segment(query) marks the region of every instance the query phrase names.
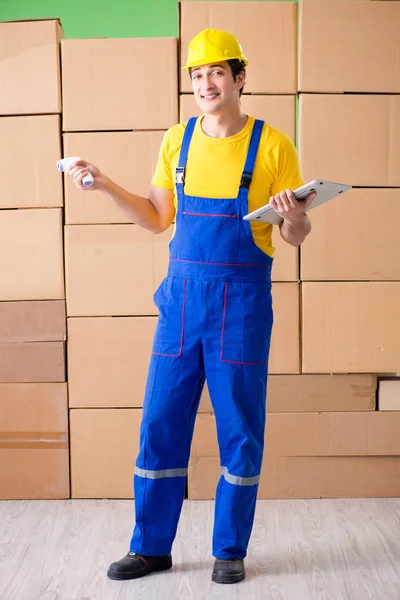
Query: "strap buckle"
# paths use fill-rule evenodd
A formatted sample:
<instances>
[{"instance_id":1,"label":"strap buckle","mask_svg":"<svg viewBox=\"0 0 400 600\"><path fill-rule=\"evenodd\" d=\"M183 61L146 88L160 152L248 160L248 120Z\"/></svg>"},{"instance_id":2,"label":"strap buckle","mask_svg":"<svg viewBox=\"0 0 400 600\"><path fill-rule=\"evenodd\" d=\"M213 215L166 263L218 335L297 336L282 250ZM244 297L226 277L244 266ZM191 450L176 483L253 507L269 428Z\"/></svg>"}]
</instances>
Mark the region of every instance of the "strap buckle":
<instances>
[{"instance_id":1,"label":"strap buckle","mask_svg":"<svg viewBox=\"0 0 400 600\"><path fill-rule=\"evenodd\" d=\"M175 183L178 184L184 184L185 168L183 167L178 167L176 168L175 177Z\"/></svg>"},{"instance_id":2,"label":"strap buckle","mask_svg":"<svg viewBox=\"0 0 400 600\"><path fill-rule=\"evenodd\" d=\"M249 189L252 179L252 173L244 172L243 172L240 184L241 189L242 188Z\"/></svg>"}]
</instances>

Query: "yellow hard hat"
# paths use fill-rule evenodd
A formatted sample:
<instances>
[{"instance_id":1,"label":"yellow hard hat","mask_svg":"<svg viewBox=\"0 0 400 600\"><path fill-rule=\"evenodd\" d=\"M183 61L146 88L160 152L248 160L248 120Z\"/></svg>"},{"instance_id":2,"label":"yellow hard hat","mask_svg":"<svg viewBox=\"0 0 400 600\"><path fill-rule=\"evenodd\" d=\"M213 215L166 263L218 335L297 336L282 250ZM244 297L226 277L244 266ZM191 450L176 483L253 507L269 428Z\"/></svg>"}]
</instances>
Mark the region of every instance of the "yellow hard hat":
<instances>
[{"instance_id":1,"label":"yellow hard hat","mask_svg":"<svg viewBox=\"0 0 400 600\"><path fill-rule=\"evenodd\" d=\"M187 60L186 64L183 68L187 70L198 66L225 61L232 59L238 59L244 62L247 67L248 61L238 40L234 35L226 31L218 29L212 29L208 28L196 35L192 40L189 45Z\"/></svg>"}]
</instances>

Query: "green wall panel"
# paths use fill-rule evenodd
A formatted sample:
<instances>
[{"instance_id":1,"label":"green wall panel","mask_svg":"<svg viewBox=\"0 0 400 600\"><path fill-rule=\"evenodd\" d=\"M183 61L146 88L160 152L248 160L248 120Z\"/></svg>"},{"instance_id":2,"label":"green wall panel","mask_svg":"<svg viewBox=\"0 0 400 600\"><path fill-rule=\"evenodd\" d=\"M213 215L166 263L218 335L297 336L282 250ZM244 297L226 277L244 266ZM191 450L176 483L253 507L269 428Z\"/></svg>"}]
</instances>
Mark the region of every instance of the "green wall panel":
<instances>
[{"instance_id":1,"label":"green wall panel","mask_svg":"<svg viewBox=\"0 0 400 600\"><path fill-rule=\"evenodd\" d=\"M177 0L110 0L68 0L64 2L56 2L52 0L0 0L0 21L36 18L46 18L59 17L62 22L66 37L158 37L171 36L178 37L178 5ZM277 1L290 1L288 0L273 0Z\"/></svg>"}]
</instances>

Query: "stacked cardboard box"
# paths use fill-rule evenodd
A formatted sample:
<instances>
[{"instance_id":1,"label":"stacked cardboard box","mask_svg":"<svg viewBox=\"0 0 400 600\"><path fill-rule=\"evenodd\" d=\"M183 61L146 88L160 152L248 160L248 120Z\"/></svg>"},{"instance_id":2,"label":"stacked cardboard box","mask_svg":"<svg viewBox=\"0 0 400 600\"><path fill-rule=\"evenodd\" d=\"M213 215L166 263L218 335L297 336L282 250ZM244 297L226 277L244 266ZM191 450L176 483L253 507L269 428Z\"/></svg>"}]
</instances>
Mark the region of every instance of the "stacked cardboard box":
<instances>
[{"instance_id":1,"label":"stacked cardboard box","mask_svg":"<svg viewBox=\"0 0 400 600\"><path fill-rule=\"evenodd\" d=\"M313 231L300 249L301 339L301 375L276 376L272 367L269 382L265 456L259 494L260 498L367 496L395 496L400 494L400 454L396 439L399 413L384 414L376 410L377 376L400 371L398 344L400 329L397 307L400 300L400 282L398 232L400 221L400 180L397 165L400 159L400 82L397 69L400 41L397 33L400 21L400 3L300 0L299 7L298 74L299 109L299 150L304 180L319 178L349 183L357 188L344 196L311 212ZM189 473L189 498L214 498L220 470L214 418L209 398L205 398L195 430ZM379 381L379 409L394 411L400 407L398 378ZM184 97L180 104L186 112L188 100ZM268 52L259 52L258 60L263 60ZM239 29L235 32L242 41L244 34ZM191 5L184 4L183 16ZM274 294L275 307L281 300ZM271 351L271 368L275 362Z\"/></svg>"},{"instance_id":2,"label":"stacked cardboard box","mask_svg":"<svg viewBox=\"0 0 400 600\"><path fill-rule=\"evenodd\" d=\"M61 153L60 116L61 108L59 42L63 34L60 24L57 20L0 23L0 159L0 408L2 425L0 436L0 498L64 498L69 496L68 420L65 375L65 350L66 330L62 230L62 180L54 165Z\"/></svg>"},{"instance_id":3,"label":"stacked cardboard box","mask_svg":"<svg viewBox=\"0 0 400 600\"><path fill-rule=\"evenodd\" d=\"M65 181L65 223L66 289L68 324L68 371L71 436L71 497L132 497L133 464L137 452L145 382L157 315L152 295L167 272L168 248L173 228L157 236L129 221L128 217L99 191L80 192L68 177ZM61 45L64 156L80 156L99 167L103 173L126 189L147 198L164 131L178 122L178 75L177 40L172 38L152 39L66 39Z\"/></svg>"}]
</instances>

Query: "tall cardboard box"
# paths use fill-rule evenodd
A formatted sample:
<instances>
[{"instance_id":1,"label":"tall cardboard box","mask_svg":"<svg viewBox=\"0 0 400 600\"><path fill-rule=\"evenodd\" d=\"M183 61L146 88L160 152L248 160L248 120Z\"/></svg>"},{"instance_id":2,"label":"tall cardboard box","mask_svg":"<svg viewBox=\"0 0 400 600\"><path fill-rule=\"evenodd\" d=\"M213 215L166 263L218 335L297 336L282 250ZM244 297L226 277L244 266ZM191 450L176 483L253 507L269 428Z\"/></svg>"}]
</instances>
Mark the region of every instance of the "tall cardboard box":
<instances>
[{"instance_id":1,"label":"tall cardboard box","mask_svg":"<svg viewBox=\"0 0 400 600\"><path fill-rule=\"evenodd\" d=\"M400 282L307 282L302 284L302 373L396 373L400 371L400 355L399 351L400 321L398 308L400 304Z\"/></svg>"},{"instance_id":2,"label":"tall cardboard box","mask_svg":"<svg viewBox=\"0 0 400 600\"><path fill-rule=\"evenodd\" d=\"M241 111L257 119L263 120L273 127L282 131L291 137L292 140L295 144L295 115L296 111L294 95L257 95L243 94L241 97ZM195 99L193 94L180 94L180 122L185 122L191 117L196 116L200 116L202 112Z\"/></svg>"},{"instance_id":3,"label":"tall cardboard box","mask_svg":"<svg viewBox=\"0 0 400 600\"><path fill-rule=\"evenodd\" d=\"M400 47L400 4L394 2L388 3L338 1L302 0L299 5L299 90L303 92L336 93L341 92L400 93L399 63Z\"/></svg>"},{"instance_id":4,"label":"tall cardboard box","mask_svg":"<svg viewBox=\"0 0 400 600\"><path fill-rule=\"evenodd\" d=\"M267 413L300 412L313 412L370 411L375 410L375 398L377 386L377 379L375 375L269 375L267 386ZM211 413L213 410L208 390L206 387L200 401L199 413Z\"/></svg>"},{"instance_id":5,"label":"tall cardboard box","mask_svg":"<svg viewBox=\"0 0 400 600\"><path fill-rule=\"evenodd\" d=\"M259 94L295 94L297 87L296 46L297 6L291 2L180 2L180 46L181 68L186 62L189 43L198 33L207 28L219 28L233 33L238 39L249 62L247 73L246 93ZM181 71L180 92L192 92L189 72Z\"/></svg>"},{"instance_id":6,"label":"tall cardboard box","mask_svg":"<svg viewBox=\"0 0 400 600\"><path fill-rule=\"evenodd\" d=\"M0 441L0 499L61 499L69 497L69 466L67 388L66 383L43 383L39 384L0 384L0 420L1 424Z\"/></svg>"},{"instance_id":7,"label":"tall cardboard box","mask_svg":"<svg viewBox=\"0 0 400 600\"><path fill-rule=\"evenodd\" d=\"M400 187L400 171L398 167L400 163L400 95L301 94L299 106L299 151L303 177L307 180L318 178L346 183L354 186L371 187Z\"/></svg>"},{"instance_id":8,"label":"tall cardboard box","mask_svg":"<svg viewBox=\"0 0 400 600\"><path fill-rule=\"evenodd\" d=\"M41 115L38 116L0 117L0 208L20 208L63 207L63 193L61 176L56 167L56 162L61 156L60 115Z\"/></svg>"},{"instance_id":9,"label":"tall cardboard box","mask_svg":"<svg viewBox=\"0 0 400 600\"><path fill-rule=\"evenodd\" d=\"M164 130L177 123L178 115L178 77L177 40L173 38L127 38L123 39L66 39L61 43L63 102L63 131L146 130Z\"/></svg>"},{"instance_id":10,"label":"tall cardboard box","mask_svg":"<svg viewBox=\"0 0 400 600\"><path fill-rule=\"evenodd\" d=\"M85 407L142 407L147 376L157 318L153 317L108 317L104 318L68 318L68 364L69 404L70 408Z\"/></svg>"},{"instance_id":11,"label":"tall cardboard box","mask_svg":"<svg viewBox=\"0 0 400 600\"><path fill-rule=\"evenodd\" d=\"M61 113L60 58L59 40L63 37L63 31L59 20L54 19L46 20L31 20L0 23L0 115L18 115L57 113Z\"/></svg>"},{"instance_id":12,"label":"tall cardboard box","mask_svg":"<svg viewBox=\"0 0 400 600\"><path fill-rule=\"evenodd\" d=\"M65 248L67 311L67 316L112 316L157 315L157 310L153 301L153 295L167 272L168 262L168 247L172 232L172 227L157 236L137 225L122 225L70 225L65 227Z\"/></svg>"},{"instance_id":13,"label":"tall cardboard box","mask_svg":"<svg viewBox=\"0 0 400 600\"><path fill-rule=\"evenodd\" d=\"M131 192L147 198L149 193L151 181L155 171L158 155L164 132L160 131L135 132L65 133L63 137L65 156L80 156L97 166L102 172L124 188ZM65 177L65 224L96 224L129 223L129 218L99 191L89 191L85 193L77 189L69 177Z\"/></svg>"},{"instance_id":14,"label":"tall cardboard box","mask_svg":"<svg viewBox=\"0 0 400 600\"><path fill-rule=\"evenodd\" d=\"M133 498L133 480L135 463L139 448L140 426L142 415L142 409L70 409L71 467L71 498Z\"/></svg>"},{"instance_id":15,"label":"tall cardboard box","mask_svg":"<svg viewBox=\"0 0 400 600\"><path fill-rule=\"evenodd\" d=\"M269 372L272 374L293 374L300 373L300 301L299 294L300 292L298 283L274 283L272 287L272 291L274 318L271 341L271 346L269 360Z\"/></svg>"},{"instance_id":16,"label":"tall cardboard box","mask_svg":"<svg viewBox=\"0 0 400 600\"><path fill-rule=\"evenodd\" d=\"M0 301L7 300L55 300L64 298L63 244L62 239L62 211L58 208L41 209L5 210L0 211Z\"/></svg>"},{"instance_id":17,"label":"tall cardboard box","mask_svg":"<svg viewBox=\"0 0 400 600\"><path fill-rule=\"evenodd\" d=\"M343 280L356 281L389 280L400 281L400 246L399 242L400 220L400 189L363 189L352 189L345 194L313 210L310 216L313 225L312 230L301 247L301 281Z\"/></svg>"}]
</instances>

